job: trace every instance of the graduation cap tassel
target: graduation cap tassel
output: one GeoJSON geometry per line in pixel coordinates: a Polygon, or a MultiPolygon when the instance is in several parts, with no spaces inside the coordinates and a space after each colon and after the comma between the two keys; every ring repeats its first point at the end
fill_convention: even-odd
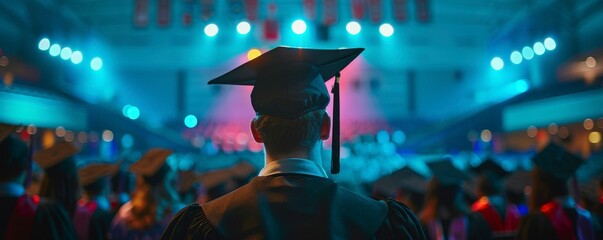
{"type": "Polygon", "coordinates": [[[340,170],[340,99],[339,92],[340,88],[339,85],[340,77],[340,73],[335,74],[335,81],[331,91],[333,95],[333,121],[332,132],[333,130],[332,137],[333,135],[332,142],[332,157],[331,174],[338,174],[340,170]]]}

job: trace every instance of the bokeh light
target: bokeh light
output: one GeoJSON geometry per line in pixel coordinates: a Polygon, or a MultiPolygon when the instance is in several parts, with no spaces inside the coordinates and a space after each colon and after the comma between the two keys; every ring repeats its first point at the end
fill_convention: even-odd
{"type": "Polygon", "coordinates": [[[103,141],[108,142],[109,142],[113,141],[114,137],[113,132],[109,130],[105,130],[104,132],[103,130],[102,137],[103,141]]]}
{"type": "Polygon", "coordinates": [[[492,134],[490,130],[486,129],[484,129],[481,133],[481,140],[484,142],[490,142],[492,139],[492,134]]]}
{"type": "Polygon", "coordinates": [[[189,128],[193,128],[198,124],[198,120],[196,116],[192,115],[187,115],[184,120],[184,122],[185,126],[189,128]]]}
{"type": "Polygon", "coordinates": [[[247,58],[249,61],[254,59],[258,57],[262,54],[260,50],[254,48],[254,49],[249,50],[247,54],[247,58]]]}
{"type": "Polygon", "coordinates": [[[303,34],[306,30],[307,28],[306,23],[302,20],[297,20],[292,23],[292,29],[294,33],[300,35],[298,34],[303,34]]]}
{"type": "Polygon", "coordinates": [[[31,125],[28,125],[27,129],[27,133],[31,135],[36,134],[37,132],[37,127],[33,124],[29,124],[31,125]]]}
{"type": "Polygon", "coordinates": [[[534,51],[529,47],[527,46],[522,49],[522,53],[523,57],[527,60],[531,60],[534,56],[534,51]]]}
{"type": "Polygon", "coordinates": [[[244,35],[249,33],[251,29],[251,25],[247,22],[245,21],[240,21],[242,22],[238,23],[236,28],[238,33],[244,35]]]}
{"type": "Polygon", "coordinates": [[[501,70],[504,66],[504,61],[499,57],[494,57],[493,59],[492,57],[491,63],[490,61],[491,67],[495,70],[501,70]]]}
{"type": "Polygon", "coordinates": [[[569,137],[570,133],[568,128],[566,127],[561,127],[558,134],[561,139],[565,139],[569,137]]]}
{"type": "Polygon", "coordinates": [[[537,136],[538,129],[534,126],[529,126],[527,130],[527,134],[528,136],[533,138],[537,136]]]}
{"type": "Polygon", "coordinates": [[[77,51],[73,51],[73,53],[71,55],[71,62],[75,64],[78,64],[82,62],[83,58],[83,56],[81,52],[76,50],[77,51]]]}
{"type": "Polygon", "coordinates": [[[380,25],[379,30],[380,34],[385,37],[389,37],[393,35],[394,31],[394,29],[392,25],[387,23],[384,23],[380,25]]]}
{"type": "Polygon", "coordinates": [[[63,126],[59,126],[55,129],[55,133],[57,137],[64,137],[66,132],[65,128],[63,126]]]}
{"type": "Polygon", "coordinates": [[[86,143],[88,140],[88,134],[85,132],[80,132],[78,135],[78,141],[81,143],[86,143]]]}
{"type": "Polygon", "coordinates": [[[67,47],[66,47],[61,50],[60,57],[64,60],[69,60],[71,58],[72,52],[71,48],[67,47]]]}
{"type": "Polygon", "coordinates": [[[595,67],[597,63],[595,58],[591,56],[589,56],[586,60],[585,62],[586,66],[590,68],[594,68],[595,67]]]}
{"type": "Polygon", "coordinates": [[[128,148],[127,149],[132,147],[134,143],[134,139],[132,135],[128,134],[124,134],[121,139],[121,144],[124,148],[128,148]]]}
{"type": "Polygon", "coordinates": [[[54,44],[50,47],[49,52],[50,55],[55,57],[60,55],[61,49],[60,45],[58,44],[54,44]]]}
{"type": "Polygon", "coordinates": [[[49,49],[50,47],[50,40],[48,38],[44,38],[39,41],[38,46],[39,50],[45,51],[49,49]]]}
{"type": "Polygon", "coordinates": [[[74,135],[73,131],[67,130],[64,137],[65,141],[70,142],[72,142],[75,138],[75,133],[74,135]]]}
{"type": "Polygon", "coordinates": [[[559,128],[557,124],[555,123],[550,123],[548,127],[548,131],[551,135],[555,135],[559,132],[559,128]]]}
{"type": "Polygon", "coordinates": [[[556,43],[554,39],[549,37],[544,40],[544,45],[546,49],[550,51],[555,49],[556,47],[556,43]]]}
{"type": "Polygon", "coordinates": [[[127,110],[127,117],[133,120],[136,120],[140,115],[140,111],[138,107],[134,106],[130,106],[127,110]]]}
{"type": "Polygon", "coordinates": [[[218,26],[216,24],[210,23],[212,24],[208,24],[204,29],[204,32],[207,36],[212,37],[216,36],[218,34],[219,30],[218,26]]]}
{"type": "Polygon", "coordinates": [[[536,42],[533,46],[533,50],[536,55],[541,55],[545,53],[545,49],[544,45],[540,42],[536,42]]]}
{"type": "Polygon", "coordinates": [[[97,71],[101,69],[103,65],[102,59],[98,57],[96,57],[92,59],[90,63],[90,66],[92,70],[97,71]]]}
{"type": "Polygon", "coordinates": [[[510,58],[511,62],[515,64],[519,64],[523,61],[523,57],[521,53],[518,51],[513,51],[511,54],[510,58]]]}
{"type": "Polygon", "coordinates": [[[523,93],[529,90],[529,85],[528,81],[524,79],[519,79],[521,80],[518,80],[514,83],[515,87],[517,93],[523,93]]]}
{"type": "Polygon", "coordinates": [[[590,118],[588,118],[583,121],[583,125],[584,129],[589,130],[593,129],[594,125],[594,121],[590,118]]]}
{"type": "Polygon", "coordinates": [[[349,34],[353,35],[357,35],[361,30],[361,26],[358,22],[354,21],[350,21],[350,22],[346,24],[346,30],[349,34]]]}
{"type": "Polygon", "coordinates": [[[601,133],[597,132],[591,132],[588,137],[590,143],[596,144],[600,142],[601,140],[601,133]]]}

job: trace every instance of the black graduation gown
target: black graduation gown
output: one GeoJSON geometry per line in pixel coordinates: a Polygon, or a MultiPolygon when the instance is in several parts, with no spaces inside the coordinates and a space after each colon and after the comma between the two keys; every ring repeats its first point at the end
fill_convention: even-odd
{"type": "Polygon", "coordinates": [[[187,207],[176,215],[164,233],[161,239],[425,239],[420,223],[408,207],[394,200],[378,201],[359,195],[339,186],[330,179],[298,174],[281,174],[277,175],[255,177],[250,183],[222,197],[201,206],[194,204],[187,207]]]}

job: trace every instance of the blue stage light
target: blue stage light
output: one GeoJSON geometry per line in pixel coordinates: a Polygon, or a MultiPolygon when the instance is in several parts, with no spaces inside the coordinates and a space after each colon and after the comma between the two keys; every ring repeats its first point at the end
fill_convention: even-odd
{"type": "Polygon", "coordinates": [[[247,22],[245,21],[241,21],[237,26],[237,32],[240,34],[244,35],[249,33],[251,29],[251,25],[247,22]]]}
{"type": "Polygon", "coordinates": [[[90,66],[92,70],[97,71],[101,69],[103,65],[102,59],[98,57],[96,57],[92,59],[90,63],[90,66]]]}
{"type": "Polygon", "coordinates": [[[393,35],[394,31],[393,25],[386,23],[380,25],[379,30],[380,34],[385,37],[389,37],[393,35]]]}
{"type": "Polygon", "coordinates": [[[510,58],[511,62],[515,64],[519,64],[523,61],[523,57],[521,53],[518,51],[513,51],[510,56],[510,58]]]}
{"type": "Polygon", "coordinates": [[[556,43],[554,39],[549,37],[544,40],[544,45],[546,49],[550,51],[555,49],[556,47],[556,43]]]}
{"type": "Polygon", "coordinates": [[[346,24],[346,29],[349,34],[353,35],[357,35],[361,30],[361,26],[358,22],[354,21],[350,21],[350,22],[346,24]]]}
{"type": "Polygon", "coordinates": [[[49,54],[54,57],[59,56],[61,51],[61,48],[59,44],[55,44],[51,45],[51,46],[49,50],[49,54]]]}
{"type": "Polygon", "coordinates": [[[73,53],[71,55],[71,62],[75,64],[78,64],[82,62],[83,58],[83,56],[81,52],[76,50],[77,51],[73,51],[73,53]]]}
{"type": "Polygon", "coordinates": [[[534,51],[529,47],[527,46],[522,49],[522,53],[523,57],[527,60],[531,60],[534,56],[534,51]]]}
{"type": "Polygon", "coordinates": [[[184,122],[185,126],[189,128],[193,128],[198,124],[198,120],[197,120],[196,116],[192,115],[187,115],[184,120],[184,122]]]}
{"type": "Polygon", "coordinates": [[[499,57],[494,57],[493,59],[492,57],[491,63],[490,61],[491,67],[495,70],[501,70],[504,66],[504,61],[499,57]]]}
{"type": "Polygon", "coordinates": [[[521,93],[523,93],[529,90],[529,84],[527,80],[521,79],[522,80],[518,80],[514,83],[515,87],[516,90],[518,94],[521,93]]]}
{"type": "Polygon", "coordinates": [[[219,31],[219,29],[217,25],[212,23],[210,24],[209,24],[204,28],[204,32],[207,36],[212,37],[216,36],[219,31]]]}
{"type": "Polygon", "coordinates": [[[292,29],[294,33],[300,35],[298,34],[303,34],[306,30],[307,28],[306,23],[302,20],[295,20],[292,25],[292,29]]]}
{"type": "Polygon", "coordinates": [[[60,57],[64,60],[69,60],[71,58],[72,52],[71,48],[67,47],[66,47],[61,50],[60,57]]]}
{"type": "Polygon", "coordinates": [[[135,120],[140,117],[140,112],[139,108],[135,106],[131,106],[127,111],[127,117],[133,120],[135,120]]]}
{"type": "Polygon", "coordinates": [[[39,50],[45,51],[49,49],[50,47],[50,40],[48,38],[44,38],[40,40],[38,46],[39,50]]]}

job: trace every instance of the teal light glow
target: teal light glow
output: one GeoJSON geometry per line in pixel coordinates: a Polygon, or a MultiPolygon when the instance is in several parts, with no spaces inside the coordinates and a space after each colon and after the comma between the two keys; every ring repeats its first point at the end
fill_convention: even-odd
{"type": "Polygon", "coordinates": [[[515,87],[516,90],[518,94],[521,93],[523,93],[529,90],[529,84],[527,80],[521,79],[522,80],[518,80],[514,83],[515,87]]]}
{"type": "Polygon", "coordinates": [[[536,42],[533,47],[534,52],[536,55],[540,55],[544,54],[546,50],[545,51],[545,46],[540,42],[536,42]]]}
{"type": "Polygon", "coordinates": [[[184,120],[184,123],[186,127],[190,128],[194,128],[198,123],[197,117],[193,115],[187,115],[184,120]]]}
{"type": "Polygon", "coordinates": [[[127,117],[133,120],[135,120],[140,117],[140,112],[139,108],[135,106],[132,106],[127,109],[127,117]]]}
{"type": "Polygon", "coordinates": [[[511,62],[515,64],[519,64],[523,61],[523,57],[521,53],[518,51],[513,51],[510,56],[510,58],[511,62]]]}
{"type": "Polygon", "coordinates": [[[48,38],[44,38],[40,40],[38,46],[39,50],[45,51],[49,49],[50,47],[50,40],[48,38]]]}
{"type": "Polygon", "coordinates": [[[393,25],[386,23],[380,25],[379,30],[380,34],[385,37],[389,37],[393,35],[394,31],[393,25]]]}
{"type": "Polygon", "coordinates": [[[556,43],[554,39],[549,37],[544,40],[544,45],[546,49],[547,50],[551,51],[555,49],[556,49],[556,43]]]}
{"type": "Polygon", "coordinates": [[[494,57],[491,61],[490,63],[492,68],[495,70],[499,71],[500,70],[504,67],[504,61],[499,57],[494,57]]]}
{"type": "Polygon", "coordinates": [[[61,50],[61,48],[59,44],[55,44],[51,45],[51,46],[49,50],[49,54],[54,57],[58,56],[60,54],[61,50]]]}
{"type": "Polygon", "coordinates": [[[128,104],[129,105],[125,105],[122,109],[122,112],[123,116],[127,117],[128,116],[128,112],[129,108],[133,107],[132,106],[128,104]]]}
{"type": "Polygon", "coordinates": [[[251,29],[251,26],[248,22],[244,21],[243,21],[239,23],[238,24],[236,28],[237,28],[237,32],[242,35],[248,34],[249,33],[251,29]]]}
{"type": "Polygon", "coordinates": [[[523,57],[527,60],[531,60],[534,56],[534,51],[529,47],[527,46],[522,49],[522,53],[523,57]]]}
{"type": "Polygon", "coordinates": [[[73,53],[71,55],[71,62],[75,64],[78,64],[82,62],[83,58],[83,56],[81,52],[79,51],[73,51],[73,53]]]}
{"type": "Polygon", "coordinates": [[[295,20],[292,25],[292,29],[294,33],[300,35],[298,34],[303,34],[306,30],[307,28],[306,23],[302,20],[295,20]]]}
{"type": "Polygon", "coordinates": [[[124,134],[121,139],[121,144],[124,148],[128,148],[127,149],[132,147],[134,143],[134,138],[129,134],[124,134]]]}
{"type": "Polygon", "coordinates": [[[346,30],[349,34],[353,35],[357,35],[361,30],[361,26],[358,22],[354,21],[350,21],[350,22],[346,24],[346,30]]]}
{"type": "Polygon", "coordinates": [[[210,24],[208,24],[204,29],[204,33],[209,37],[213,37],[217,35],[219,31],[219,29],[217,25],[212,23],[210,24]]]}
{"type": "Polygon", "coordinates": [[[61,50],[60,57],[64,60],[68,60],[70,59],[72,55],[72,51],[71,48],[67,47],[66,47],[61,50]]]}
{"type": "Polygon", "coordinates": [[[103,65],[102,59],[98,57],[96,57],[92,59],[90,63],[90,66],[92,70],[97,71],[101,69],[103,65]]]}

